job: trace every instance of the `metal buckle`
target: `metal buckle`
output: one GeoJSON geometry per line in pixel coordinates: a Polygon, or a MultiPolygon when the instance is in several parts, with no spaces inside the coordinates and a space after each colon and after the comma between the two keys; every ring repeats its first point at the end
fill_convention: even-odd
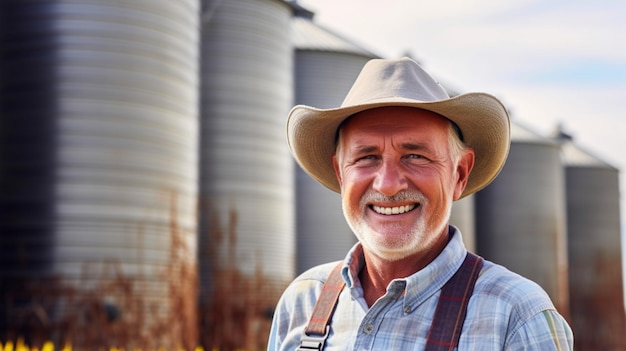
{"type": "Polygon", "coordinates": [[[324,348],[325,342],[328,336],[329,332],[329,325],[327,325],[325,333],[323,336],[315,335],[309,335],[305,332],[302,337],[300,345],[297,351],[303,351],[316,350],[320,351],[324,348]]]}

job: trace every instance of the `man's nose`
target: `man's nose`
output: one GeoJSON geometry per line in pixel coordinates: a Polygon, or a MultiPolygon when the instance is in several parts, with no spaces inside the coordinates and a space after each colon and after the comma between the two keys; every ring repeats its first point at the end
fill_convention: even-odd
{"type": "Polygon", "coordinates": [[[408,189],[408,182],[404,172],[401,167],[397,162],[387,161],[383,161],[380,167],[377,171],[377,173],[373,183],[373,190],[378,192],[387,196],[392,196],[403,190],[408,189]]]}

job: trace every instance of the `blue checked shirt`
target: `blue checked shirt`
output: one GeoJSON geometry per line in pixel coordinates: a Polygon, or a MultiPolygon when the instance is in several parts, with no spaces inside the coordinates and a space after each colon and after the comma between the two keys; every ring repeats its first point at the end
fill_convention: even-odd
{"type": "MultiPolygon", "coordinates": [[[[368,308],[357,274],[364,265],[363,253],[360,244],[355,245],[344,261],[342,273],[347,285],[340,295],[324,351],[343,350],[424,350],[427,336],[442,287],[452,276],[460,266],[467,252],[463,244],[460,231],[451,226],[450,230],[452,237],[447,246],[433,262],[418,272],[404,279],[396,279],[389,284],[386,294],[368,308]]],[[[570,328],[563,318],[555,309],[547,294],[535,283],[489,261],[485,262],[468,307],[467,315],[460,338],[458,350],[535,350],[539,351],[562,350],[573,350],[573,336],[570,328]]],[[[268,351],[296,350],[324,281],[336,263],[329,263],[312,268],[294,280],[285,291],[277,306],[268,343],[268,351]]]]}

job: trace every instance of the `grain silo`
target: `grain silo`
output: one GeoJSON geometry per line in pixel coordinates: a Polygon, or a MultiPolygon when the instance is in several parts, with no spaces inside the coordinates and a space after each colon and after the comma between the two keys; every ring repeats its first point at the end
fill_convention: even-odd
{"type": "Polygon", "coordinates": [[[293,51],[289,35],[290,29],[291,8],[286,2],[277,0],[203,0],[201,20],[201,76],[200,185],[201,219],[199,237],[201,286],[202,342],[205,348],[260,350],[269,332],[270,319],[268,313],[294,275],[295,268],[294,199],[293,163],[285,139],[285,121],[293,97],[293,51]]]}
{"type": "MultiPolygon", "coordinates": [[[[339,107],[365,62],[377,56],[313,22],[313,13],[295,5],[296,13],[292,20],[292,35],[295,48],[295,104],[303,104],[323,108],[339,107]]],[[[341,199],[339,195],[315,181],[297,165],[295,167],[296,199],[297,274],[317,264],[343,259],[348,251],[356,242],[356,238],[345,221],[341,207],[341,199]]]]}
{"type": "Polygon", "coordinates": [[[559,130],[558,139],[562,144],[565,165],[566,187],[569,267],[570,305],[570,322],[576,339],[575,350],[626,350],[626,339],[623,334],[626,329],[626,315],[624,305],[621,244],[619,170],[591,154],[575,144],[570,136],[559,130]]]}
{"type": "Polygon", "coordinates": [[[511,146],[508,158],[501,172],[491,184],[476,194],[476,234],[477,252],[484,257],[502,265],[536,282],[546,290],[561,313],[567,314],[568,298],[566,229],[564,172],[561,159],[559,144],[550,139],[539,136],[512,120],[511,125],[511,146]]]}
{"type": "Polygon", "coordinates": [[[175,301],[194,301],[197,170],[198,3],[194,0],[166,1],[139,0],[127,1],[94,0],[90,1],[2,1],[1,111],[0,157],[1,251],[0,280],[3,301],[0,316],[0,329],[35,338],[53,338],[74,343],[75,349],[133,345],[177,347],[195,345],[194,303],[172,305],[175,301]],[[147,332],[156,328],[165,328],[158,336],[147,332]],[[106,329],[115,322],[118,329],[106,329]]]}

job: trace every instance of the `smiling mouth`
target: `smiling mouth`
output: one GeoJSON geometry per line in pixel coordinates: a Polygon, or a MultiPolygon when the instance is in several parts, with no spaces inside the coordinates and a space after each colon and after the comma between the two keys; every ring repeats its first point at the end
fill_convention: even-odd
{"type": "Polygon", "coordinates": [[[385,207],[373,205],[370,206],[376,213],[384,215],[391,215],[402,214],[410,211],[416,208],[418,204],[409,204],[409,205],[390,207],[385,207]]]}

